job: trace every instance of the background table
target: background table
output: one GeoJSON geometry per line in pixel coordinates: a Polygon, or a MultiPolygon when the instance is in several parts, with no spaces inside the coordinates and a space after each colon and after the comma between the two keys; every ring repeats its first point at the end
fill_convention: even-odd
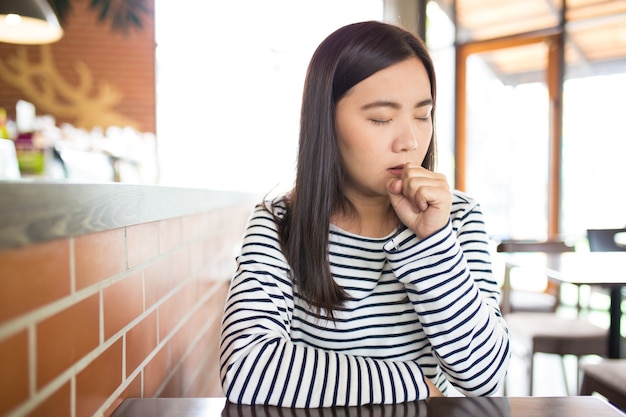
{"type": "Polygon", "coordinates": [[[608,288],[610,292],[610,305],[609,312],[610,316],[608,358],[620,358],[623,351],[621,333],[621,312],[622,289],[626,284],[626,252],[569,252],[560,254],[532,253],[503,253],[499,254],[505,261],[505,281],[503,285],[503,311],[506,312],[510,290],[510,269],[514,267],[531,269],[541,272],[550,279],[563,283],[567,283],[575,285],[585,285],[600,286],[608,288]]]}
{"type": "Polygon", "coordinates": [[[126,399],[111,417],[298,417],[590,417],[624,417],[624,414],[608,403],[596,397],[587,396],[583,397],[489,397],[471,398],[461,397],[433,398],[426,401],[420,401],[390,405],[371,405],[355,407],[299,409],[264,406],[246,406],[227,403],[223,398],[182,398],[126,399]]]}

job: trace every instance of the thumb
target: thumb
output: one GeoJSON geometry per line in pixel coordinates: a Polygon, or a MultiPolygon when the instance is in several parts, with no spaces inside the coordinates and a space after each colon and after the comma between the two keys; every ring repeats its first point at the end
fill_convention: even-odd
{"type": "Polygon", "coordinates": [[[404,197],[402,193],[402,180],[395,178],[388,180],[386,185],[388,196],[389,194],[390,201],[393,207],[396,207],[399,203],[404,197]]]}
{"type": "Polygon", "coordinates": [[[397,178],[393,178],[389,180],[388,181],[386,185],[387,191],[390,196],[390,198],[392,194],[401,195],[402,189],[402,180],[401,180],[397,178]]]}

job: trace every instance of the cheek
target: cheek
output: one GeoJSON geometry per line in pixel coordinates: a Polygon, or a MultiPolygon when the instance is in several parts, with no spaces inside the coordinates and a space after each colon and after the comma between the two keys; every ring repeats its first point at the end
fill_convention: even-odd
{"type": "Polygon", "coordinates": [[[432,123],[431,124],[425,125],[420,131],[418,142],[419,147],[425,148],[424,153],[428,148],[432,139],[434,130],[432,123]]]}
{"type": "Polygon", "coordinates": [[[350,132],[350,133],[339,140],[339,149],[343,158],[349,158],[353,161],[360,160],[362,163],[366,161],[370,162],[373,161],[380,160],[381,156],[387,151],[389,147],[384,138],[368,134],[367,130],[355,131],[350,132]]]}
{"type": "Polygon", "coordinates": [[[343,123],[338,124],[336,129],[337,135],[338,147],[342,154],[349,153],[353,154],[365,152],[377,142],[372,140],[372,134],[368,128],[361,122],[350,120],[344,120],[343,123]]]}
{"type": "Polygon", "coordinates": [[[341,113],[338,112],[335,121],[335,130],[337,145],[339,150],[343,153],[347,149],[351,148],[352,137],[352,127],[351,127],[348,119],[341,117],[341,113]]]}
{"type": "Polygon", "coordinates": [[[430,146],[432,138],[433,131],[432,127],[426,127],[421,130],[418,140],[418,144],[417,149],[415,152],[416,162],[422,163],[430,146]]]}

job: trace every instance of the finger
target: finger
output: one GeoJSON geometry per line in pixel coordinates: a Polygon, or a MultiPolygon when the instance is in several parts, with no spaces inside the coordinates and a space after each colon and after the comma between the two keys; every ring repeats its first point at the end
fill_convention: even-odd
{"type": "Polygon", "coordinates": [[[396,178],[392,178],[394,179],[390,179],[387,183],[386,186],[388,193],[394,194],[398,194],[402,193],[403,189],[402,180],[396,178]]]}
{"type": "Polygon", "coordinates": [[[425,168],[418,164],[411,162],[404,164],[402,179],[415,176],[419,176],[423,177],[430,178],[436,177],[436,173],[425,168]]]}
{"type": "Polygon", "coordinates": [[[413,201],[417,203],[421,196],[421,193],[425,193],[427,195],[431,195],[433,191],[428,191],[428,189],[436,189],[442,186],[440,182],[432,178],[419,177],[411,177],[406,179],[402,181],[402,193],[413,201]]]}
{"type": "Polygon", "coordinates": [[[387,191],[391,205],[397,211],[399,206],[406,198],[402,191],[402,181],[397,179],[392,179],[387,182],[387,191]]]}
{"type": "Polygon", "coordinates": [[[413,198],[414,203],[419,211],[423,212],[427,210],[430,204],[431,200],[428,196],[428,192],[424,187],[420,187],[416,192],[413,198]]]}

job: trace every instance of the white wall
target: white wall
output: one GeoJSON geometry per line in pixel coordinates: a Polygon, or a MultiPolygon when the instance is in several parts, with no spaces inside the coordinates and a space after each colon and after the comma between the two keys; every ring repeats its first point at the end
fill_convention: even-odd
{"type": "Polygon", "coordinates": [[[381,20],[383,16],[383,0],[241,0],[235,2],[212,0],[156,0],[157,76],[157,133],[161,173],[160,184],[265,193],[276,186],[286,189],[292,185],[298,137],[300,102],[306,67],[315,48],[330,33],[345,24],[365,20],[381,20]]]}

